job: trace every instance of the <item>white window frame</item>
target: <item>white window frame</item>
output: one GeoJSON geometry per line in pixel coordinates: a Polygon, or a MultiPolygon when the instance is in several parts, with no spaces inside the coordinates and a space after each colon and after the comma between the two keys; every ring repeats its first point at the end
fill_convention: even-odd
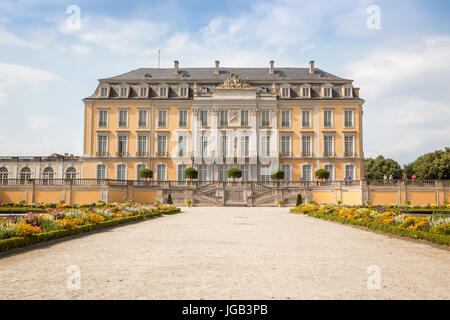
{"type": "Polygon", "coordinates": [[[64,173],[64,179],[72,179],[76,179],[78,175],[78,171],[76,169],[73,165],[69,165],[69,166],[65,168],[64,173]],[[68,178],[67,175],[68,174],[74,175],[73,174],[76,176],[74,178],[72,177],[68,178]],[[72,171],[68,172],[69,169],[73,169],[75,170],[74,172],[72,171]]]}
{"type": "Polygon", "coordinates": [[[167,181],[168,171],[168,167],[167,163],[159,162],[157,162],[155,167],[156,169],[156,176],[155,174],[156,181],[167,181]],[[159,166],[165,167],[164,168],[164,175],[163,180],[158,179],[159,175],[159,169],[158,171],[159,166]]]}
{"type": "Polygon", "coordinates": [[[322,111],[323,117],[323,124],[322,122],[323,128],[334,128],[334,109],[326,108],[325,107],[322,111]],[[325,116],[326,112],[331,112],[331,125],[329,126],[326,125],[326,118],[325,116]]]}
{"type": "Polygon", "coordinates": [[[179,134],[177,138],[177,156],[181,157],[188,157],[189,153],[189,136],[186,134],[179,134]],[[182,138],[184,142],[183,141],[185,148],[183,155],[181,156],[180,155],[180,148],[181,146],[179,142],[180,142],[180,138],[182,138]]]}
{"type": "Polygon", "coordinates": [[[280,156],[291,156],[292,154],[292,139],[291,135],[283,134],[281,134],[280,137],[280,156]],[[288,138],[289,144],[288,149],[290,149],[286,152],[286,151],[287,150],[283,150],[283,138],[288,138]],[[288,153],[286,154],[284,153],[288,153]]]}
{"type": "Polygon", "coordinates": [[[242,135],[240,139],[240,156],[243,157],[247,157],[249,156],[250,142],[250,137],[247,135],[242,135]],[[246,142],[247,139],[247,144],[246,142]]]}
{"type": "Polygon", "coordinates": [[[312,128],[312,109],[310,109],[302,108],[301,111],[301,127],[304,128],[312,128]],[[309,126],[304,126],[303,116],[303,112],[308,112],[309,114],[308,123],[309,121],[309,126]]]}
{"type": "Polygon", "coordinates": [[[280,128],[291,128],[292,120],[291,122],[291,117],[292,113],[290,109],[280,109],[280,128]],[[283,113],[288,113],[288,125],[283,125],[283,113]]]}
{"type": "Polygon", "coordinates": [[[290,163],[281,163],[280,167],[280,171],[281,170],[285,173],[284,175],[284,179],[282,180],[286,181],[290,181],[294,180],[292,178],[292,164],[290,163]],[[290,176],[288,180],[287,177],[286,172],[287,171],[283,170],[283,166],[284,168],[285,166],[289,167],[290,176]]]}
{"type": "Polygon", "coordinates": [[[355,134],[353,133],[344,133],[343,144],[343,153],[345,157],[347,157],[346,152],[346,141],[345,141],[347,137],[351,137],[352,139],[352,151],[351,149],[352,155],[348,157],[353,157],[355,154],[355,134]]]}
{"type": "Polygon", "coordinates": [[[270,141],[271,139],[272,138],[268,135],[262,135],[261,138],[260,142],[261,142],[260,148],[260,152],[262,157],[267,157],[271,155],[270,149],[271,145],[270,141]],[[264,152],[265,151],[267,152],[264,152]]]}
{"type": "Polygon", "coordinates": [[[241,181],[249,181],[250,176],[249,173],[250,172],[249,165],[247,164],[242,164],[241,166],[240,164],[241,173],[242,171],[241,181]],[[247,173],[245,175],[244,171],[245,172],[247,173]],[[245,167],[245,170],[244,169],[245,167]]]}
{"type": "Polygon", "coordinates": [[[280,94],[282,98],[290,98],[291,96],[291,91],[290,93],[291,89],[290,91],[291,88],[287,86],[283,86],[279,89],[281,90],[281,94],[280,94]]]}
{"type": "Polygon", "coordinates": [[[143,178],[140,178],[139,175],[139,171],[143,169],[147,169],[147,164],[145,163],[139,162],[141,163],[136,163],[136,180],[140,181],[144,181],[147,179],[143,178]],[[140,169],[139,168],[140,166],[144,166],[144,168],[140,169]]]}
{"type": "Polygon", "coordinates": [[[108,177],[107,173],[108,169],[108,168],[107,164],[103,163],[97,163],[96,166],[96,179],[107,179],[108,177]],[[98,169],[99,167],[103,167],[104,169],[104,177],[102,178],[99,177],[98,173],[99,173],[98,169]]]}
{"type": "Polygon", "coordinates": [[[179,97],[186,98],[189,96],[189,87],[187,86],[180,86],[179,91],[179,97]],[[183,94],[183,90],[187,91],[185,92],[187,93],[183,95],[182,92],[183,94]]]}
{"type": "Polygon", "coordinates": [[[249,110],[241,110],[240,115],[240,122],[241,126],[249,126],[250,124],[250,114],[249,110]],[[243,114],[246,113],[246,117],[247,123],[245,124],[243,124],[243,117],[244,119],[243,114]]]}
{"type": "Polygon", "coordinates": [[[331,98],[333,97],[333,93],[332,86],[326,86],[322,87],[322,97],[325,98],[331,98]],[[326,95],[327,90],[329,90],[329,95],[326,95]]]}
{"type": "Polygon", "coordinates": [[[178,109],[178,127],[181,128],[189,128],[189,109],[184,108],[182,109],[178,109]],[[182,112],[186,112],[186,124],[187,125],[183,126],[180,125],[181,115],[182,112]]]}
{"type": "Polygon", "coordinates": [[[117,155],[120,156],[128,156],[129,144],[129,137],[128,132],[118,132],[117,135],[117,155]],[[125,152],[121,152],[120,147],[119,149],[120,142],[120,138],[122,137],[126,137],[125,142],[126,140],[126,143],[125,152]]]}
{"type": "Polygon", "coordinates": [[[346,128],[354,128],[355,126],[355,109],[353,108],[344,108],[343,111],[343,127],[346,128]],[[348,112],[350,111],[352,113],[351,124],[353,125],[349,126],[346,126],[346,119],[345,115],[347,111],[348,112]]]}
{"type": "Polygon", "coordinates": [[[272,126],[271,125],[270,110],[261,110],[260,113],[260,126],[264,128],[272,126]],[[263,120],[265,120],[263,116],[263,114],[267,114],[268,115],[267,120],[268,120],[268,124],[267,125],[263,124],[263,120]]]}
{"type": "Polygon", "coordinates": [[[124,181],[128,180],[128,167],[126,163],[117,163],[115,167],[115,174],[116,180],[124,181]],[[119,179],[119,166],[124,166],[125,168],[125,179],[119,179]]]}
{"type": "Polygon", "coordinates": [[[307,133],[302,133],[301,138],[301,150],[300,150],[302,158],[303,157],[312,157],[313,153],[313,134],[311,133],[305,134],[307,133]],[[309,150],[308,154],[305,153],[303,149],[303,139],[306,138],[307,136],[310,140],[309,146],[309,150]]]}
{"type": "Polygon", "coordinates": [[[334,133],[330,133],[324,132],[323,135],[323,148],[322,152],[324,157],[334,157],[335,151],[335,140],[334,133]],[[326,143],[325,138],[331,137],[331,155],[326,155],[326,143]]]}
{"type": "Polygon", "coordinates": [[[169,86],[167,85],[163,85],[159,86],[159,88],[158,93],[160,98],[168,98],[169,90],[169,86]],[[165,90],[165,94],[163,96],[162,94],[162,90],[165,90]]]}
{"type": "Polygon", "coordinates": [[[163,154],[168,155],[168,147],[169,142],[168,135],[167,133],[161,134],[163,133],[157,133],[156,144],[156,151],[157,155],[163,156],[165,155],[163,154]],[[165,137],[165,150],[160,151],[159,148],[159,138],[161,137],[165,137]]]}
{"type": "Polygon", "coordinates": [[[346,171],[347,173],[347,167],[349,166],[353,166],[353,171],[352,173],[351,180],[355,180],[356,178],[356,165],[353,163],[346,163],[344,166],[344,178],[347,178],[346,171]]]}
{"type": "Polygon", "coordinates": [[[100,97],[106,98],[109,97],[109,87],[102,86],[100,89],[100,97]],[[106,94],[104,96],[103,94],[103,90],[106,90],[106,94]]]}
{"type": "Polygon", "coordinates": [[[184,172],[189,166],[187,164],[181,163],[179,165],[178,163],[176,167],[177,181],[187,181],[187,180],[184,176],[184,172]],[[180,168],[181,166],[185,166],[186,167],[183,171],[183,173],[181,177],[179,176],[180,174],[180,168]]]}
{"type": "Polygon", "coordinates": [[[219,125],[220,127],[224,127],[229,126],[230,118],[229,120],[230,114],[229,110],[220,110],[219,113],[219,125]],[[224,123],[224,119],[223,115],[226,114],[226,124],[222,124],[224,123]]]}
{"type": "Polygon", "coordinates": [[[335,181],[335,165],[332,163],[327,163],[323,164],[323,169],[327,170],[326,169],[326,166],[330,166],[332,167],[331,171],[329,170],[328,170],[330,174],[328,181],[335,181]]]}
{"type": "Polygon", "coordinates": [[[347,85],[342,88],[342,96],[346,98],[352,98],[353,96],[353,89],[352,91],[353,87],[351,85],[347,85]],[[346,90],[349,90],[349,95],[346,94],[346,90]]]}
{"type": "Polygon", "coordinates": [[[144,133],[138,132],[136,136],[136,155],[139,156],[147,156],[148,154],[148,146],[149,142],[148,133],[144,133]],[[143,153],[140,153],[139,147],[140,137],[146,137],[146,140],[145,149],[143,153]]]}
{"type": "Polygon", "coordinates": [[[118,108],[117,115],[117,127],[120,128],[128,128],[129,120],[129,109],[127,108],[118,108]],[[124,126],[120,124],[120,113],[122,112],[126,112],[126,124],[124,126]]]}
{"type": "Polygon", "coordinates": [[[157,128],[167,128],[168,126],[168,117],[169,115],[168,108],[158,108],[157,111],[157,128]],[[160,112],[163,111],[164,111],[166,116],[165,117],[165,125],[160,125],[160,112]]]}
{"type": "Polygon", "coordinates": [[[148,97],[149,89],[149,87],[147,86],[143,86],[139,87],[139,96],[142,97],[146,97],[144,98],[148,97]],[[145,90],[144,94],[142,94],[143,92],[141,91],[145,90]]]}
{"type": "Polygon", "coordinates": [[[149,118],[149,113],[147,108],[138,108],[137,127],[140,128],[148,128],[149,118]],[[143,127],[141,124],[141,120],[140,115],[141,117],[141,111],[144,111],[146,114],[145,120],[145,124],[143,127]]]}
{"type": "Polygon", "coordinates": [[[304,98],[311,98],[311,87],[309,86],[302,86],[301,89],[301,97],[304,98]],[[308,94],[306,95],[304,95],[304,90],[307,90],[308,92],[308,94]]]}
{"type": "Polygon", "coordinates": [[[126,87],[123,86],[119,87],[119,96],[122,98],[127,98],[129,95],[129,87],[126,87]],[[125,88],[126,92],[124,96],[123,94],[123,91],[125,88]]]}
{"type": "Polygon", "coordinates": [[[97,111],[97,128],[108,128],[109,126],[109,109],[105,108],[99,108],[97,111]],[[100,126],[100,116],[101,112],[106,112],[106,126],[100,126]]]}
{"type": "Polygon", "coordinates": [[[97,133],[97,144],[96,153],[99,154],[104,152],[100,152],[100,141],[99,137],[102,136],[106,137],[106,152],[104,154],[105,156],[109,154],[109,134],[107,133],[97,133]]]}
{"type": "Polygon", "coordinates": [[[313,181],[314,177],[314,169],[312,164],[308,163],[304,163],[303,165],[302,163],[301,177],[306,181],[313,181]],[[304,170],[305,166],[308,166],[310,169],[310,177],[305,177],[304,172],[305,174],[304,170]],[[307,179],[308,178],[310,179],[307,179]]]}
{"type": "Polygon", "coordinates": [[[209,111],[207,110],[200,110],[198,114],[199,119],[198,119],[202,128],[210,126],[209,125],[209,111]],[[203,125],[202,119],[201,115],[203,114],[201,113],[206,113],[206,125],[203,125]]]}

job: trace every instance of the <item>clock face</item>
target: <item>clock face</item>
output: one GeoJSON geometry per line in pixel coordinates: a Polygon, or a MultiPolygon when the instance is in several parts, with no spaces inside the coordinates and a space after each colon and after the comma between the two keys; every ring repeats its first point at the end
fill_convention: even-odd
{"type": "Polygon", "coordinates": [[[231,120],[232,122],[236,122],[238,119],[238,112],[236,111],[232,111],[231,114],[231,120]]]}

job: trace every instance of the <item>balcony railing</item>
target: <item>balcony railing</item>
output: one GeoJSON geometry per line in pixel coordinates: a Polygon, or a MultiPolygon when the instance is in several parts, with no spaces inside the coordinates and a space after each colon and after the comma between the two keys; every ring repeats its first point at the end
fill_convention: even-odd
{"type": "Polygon", "coordinates": [[[104,157],[108,155],[108,152],[98,151],[96,153],[97,158],[98,157],[104,157]]]}
{"type": "Polygon", "coordinates": [[[301,155],[303,157],[311,157],[312,156],[312,152],[302,152],[301,155]]]}
{"type": "Polygon", "coordinates": [[[352,151],[345,151],[344,154],[345,157],[354,157],[354,152],[352,151]]]}
{"type": "Polygon", "coordinates": [[[146,152],[138,152],[140,151],[136,152],[136,156],[139,157],[144,157],[148,156],[148,153],[146,152]]]}
{"type": "Polygon", "coordinates": [[[333,152],[325,151],[323,153],[324,158],[325,157],[334,157],[334,153],[333,152]]]}
{"type": "Polygon", "coordinates": [[[289,151],[281,151],[280,154],[280,156],[285,157],[291,157],[292,155],[293,154],[289,151]]]}
{"type": "Polygon", "coordinates": [[[121,157],[126,157],[128,156],[128,152],[123,151],[121,152],[116,152],[116,156],[121,157]]]}
{"type": "Polygon", "coordinates": [[[161,157],[167,157],[168,154],[167,151],[157,151],[156,156],[161,157]]]}

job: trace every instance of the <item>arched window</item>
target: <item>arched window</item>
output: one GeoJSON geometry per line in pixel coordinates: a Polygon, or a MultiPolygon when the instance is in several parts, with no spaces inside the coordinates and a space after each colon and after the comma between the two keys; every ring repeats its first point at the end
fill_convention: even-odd
{"type": "Polygon", "coordinates": [[[303,180],[310,181],[314,180],[313,179],[312,165],[308,164],[306,164],[302,166],[302,176],[303,180]]]}
{"type": "Polygon", "coordinates": [[[8,182],[8,171],[6,167],[1,167],[0,170],[0,183],[3,184],[7,184],[8,182]]]}
{"type": "Polygon", "coordinates": [[[23,184],[25,183],[25,180],[30,179],[31,179],[31,169],[29,167],[25,167],[20,170],[20,183],[23,184]]]}
{"type": "Polygon", "coordinates": [[[355,166],[352,164],[347,164],[349,165],[345,165],[345,178],[349,180],[354,180],[355,178],[355,166]]]}
{"type": "Polygon", "coordinates": [[[106,165],[104,164],[98,164],[96,170],[96,175],[97,179],[106,179],[106,165]]]}
{"type": "Polygon", "coordinates": [[[43,171],[43,176],[42,174],[43,180],[43,184],[52,183],[52,181],[54,177],[54,170],[50,167],[46,167],[43,171]]]}
{"type": "Polygon", "coordinates": [[[284,180],[287,181],[291,181],[292,179],[292,172],[291,165],[289,164],[282,164],[281,167],[281,169],[284,173],[284,180]]]}
{"type": "Polygon", "coordinates": [[[66,179],[76,179],[77,175],[76,169],[74,167],[70,167],[66,169],[66,173],[65,175],[66,179]]]}
{"type": "Polygon", "coordinates": [[[163,181],[167,180],[167,165],[165,164],[157,164],[157,181],[163,181]]]}

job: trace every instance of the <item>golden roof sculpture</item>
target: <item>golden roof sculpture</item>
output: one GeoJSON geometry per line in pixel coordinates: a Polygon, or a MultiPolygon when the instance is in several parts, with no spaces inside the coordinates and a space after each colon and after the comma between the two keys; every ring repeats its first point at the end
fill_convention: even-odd
{"type": "Polygon", "coordinates": [[[228,79],[224,80],[224,82],[219,86],[216,88],[225,89],[242,89],[251,88],[251,86],[243,80],[239,78],[239,77],[236,73],[232,73],[228,79]]]}

